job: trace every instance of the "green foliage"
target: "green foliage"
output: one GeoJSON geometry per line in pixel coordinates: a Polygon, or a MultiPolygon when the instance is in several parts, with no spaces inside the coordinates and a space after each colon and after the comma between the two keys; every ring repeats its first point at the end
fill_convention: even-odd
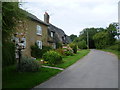
{"type": "Polygon", "coordinates": [[[120,49],[118,45],[113,45],[108,47],[105,49],[115,50],[119,50],[120,52],[120,49]]]}
{"type": "Polygon", "coordinates": [[[36,44],[32,46],[31,47],[31,56],[37,58],[42,58],[42,55],[46,52],[52,49],[50,46],[43,46],[41,50],[36,44]]]}
{"type": "Polygon", "coordinates": [[[79,39],[80,40],[76,43],[83,41],[83,40],[87,42],[87,34],[88,32],[89,45],[90,48],[95,48],[95,46],[94,42],[93,37],[96,33],[101,31],[103,29],[101,28],[86,28],[82,30],[84,31],[80,32],[79,39]]]}
{"type": "Polygon", "coordinates": [[[69,36],[72,41],[74,41],[75,37],[76,39],[77,37],[78,36],[73,34],[69,36]]]}
{"type": "Polygon", "coordinates": [[[106,29],[109,34],[111,36],[112,40],[116,34],[117,36],[117,32],[116,25],[117,24],[113,23],[112,24],[111,23],[107,29],[106,29]]]}
{"type": "Polygon", "coordinates": [[[59,49],[57,48],[62,48],[62,44],[59,42],[57,43],[56,44],[56,48],[59,49]]]}
{"type": "Polygon", "coordinates": [[[84,40],[81,41],[76,44],[78,44],[78,48],[81,49],[87,49],[86,41],[84,40]]]}
{"type": "Polygon", "coordinates": [[[29,72],[38,71],[41,66],[40,65],[39,61],[35,60],[34,60],[31,58],[24,57],[21,59],[20,68],[19,70],[23,72],[29,72]]]}
{"type": "Polygon", "coordinates": [[[115,44],[108,47],[105,49],[113,50],[120,51],[120,41],[116,41],[115,44]]]}
{"type": "Polygon", "coordinates": [[[76,55],[77,51],[77,45],[74,43],[70,43],[72,44],[69,44],[72,49],[73,49],[73,53],[75,53],[76,55]]]}
{"type": "Polygon", "coordinates": [[[61,62],[62,61],[62,57],[58,52],[52,51],[47,51],[43,56],[43,58],[46,62],[47,60],[50,65],[55,64],[57,64],[61,62]]]}
{"type": "Polygon", "coordinates": [[[74,52],[73,54],[73,49],[68,45],[63,47],[64,55],[69,56],[73,56],[74,52]]]}
{"type": "Polygon", "coordinates": [[[64,52],[62,48],[59,48],[55,50],[57,52],[61,54],[62,55],[64,55],[64,52]]]}
{"type": "Polygon", "coordinates": [[[15,46],[10,42],[11,38],[12,37],[10,37],[13,32],[15,32],[15,28],[17,24],[17,20],[18,21],[24,17],[25,17],[25,13],[17,6],[19,6],[19,2],[2,2],[2,42],[3,46],[2,49],[3,54],[2,52],[3,62],[2,61],[4,67],[5,66],[10,65],[15,63],[15,46]]]}
{"type": "Polygon", "coordinates": [[[94,39],[95,43],[96,48],[101,49],[105,48],[110,45],[109,36],[108,32],[100,32],[98,33],[93,36],[93,41],[94,39]]]}
{"type": "Polygon", "coordinates": [[[15,30],[15,26],[17,25],[17,21],[19,21],[19,20],[24,18],[26,16],[24,11],[19,8],[18,5],[19,7],[19,2],[2,2],[2,38],[4,42],[7,38],[8,40],[8,38],[12,32],[13,33],[15,30]]]}
{"type": "Polygon", "coordinates": [[[2,65],[3,67],[15,64],[16,60],[15,59],[15,47],[13,43],[4,43],[2,46],[2,65]]]}
{"type": "Polygon", "coordinates": [[[64,51],[64,54],[67,56],[73,56],[73,51],[71,50],[66,50],[68,51],[64,51]]]}

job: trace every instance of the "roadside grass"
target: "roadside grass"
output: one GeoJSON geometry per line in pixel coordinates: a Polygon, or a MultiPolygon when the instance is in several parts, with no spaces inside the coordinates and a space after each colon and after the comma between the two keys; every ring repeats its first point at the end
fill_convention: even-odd
{"type": "Polygon", "coordinates": [[[40,68],[38,72],[18,72],[15,70],[15,66],[10,66],[8,67],[3,69],[3,75],[2,73],[3,77],[1,78],[3,78],[2,82],[3,86],[2,85],[3,89],[6,88],[32,88],[37,85],[47,80],[51,77],[55,75],[60,72],[62,71],[60,70],[48,68],[40,68]]]}
{"type": "MultiPolygon", "coordinates": [[[[3,89],[6,88],[30,88],[28,89],[35,87],[37,85],[38,85],[47,80],[51,77],[55,75],[60,72],[61,72],[61,70],[48,68],[40,68],[38,72],[17,72],[15,68],[16,68],[15,65],[13,66],[9,66],[5,68],[3,68],[2,73],[2,84],[3,89]]],[[[63,63],[61,63],[55,66],[55,67],[66,68],[74,63],[89,53],[90,50],[81,50],[77,52],[78,53],[72,56],[67,56],[63,58],[63,63]]]]}
{"type": "Polygon", "coordinates": [[[116,55],[117,56],[118,56],[119,61],[120,59],[120,51],[116,50],[104,49],[102,49],[103,51],[110,52],[116,55]]]}
{"type": "Polygon", "coordinates": [[[77,54],[72,55],[74,56],[66,56],[63,58],[63,62],[59,64],[55,65],[43,64],[45,65],[57,67],[62,68],[66,68],[71,65],[77,61],[82,58],[89,53],[90,50],[86,50],[88,49],[84,50],[81,50],[77,52],[77,54]]]}

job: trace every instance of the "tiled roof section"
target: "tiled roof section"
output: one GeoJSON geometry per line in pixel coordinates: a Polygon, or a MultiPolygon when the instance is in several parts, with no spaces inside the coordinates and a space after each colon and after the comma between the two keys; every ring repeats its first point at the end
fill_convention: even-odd
{"type": "Polygon", "coordinates": [[[30,17],[30,18],[43,24],[48,26],[49,24],[46,23],[37,18],[36,16],[28,12],[26,12],[28,17],[30,17]]]}

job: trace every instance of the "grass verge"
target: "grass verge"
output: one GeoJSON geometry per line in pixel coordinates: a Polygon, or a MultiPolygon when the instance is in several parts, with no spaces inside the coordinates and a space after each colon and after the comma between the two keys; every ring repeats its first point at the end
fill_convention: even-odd
{"type": "Polygon", "coordinates": [[[81,50],[77,52],[78,53],[73,56],[67,56],[63,58],[63,63],[61,63],[57,65],[53,65],[45,64],[45,65],[57,67],[62,68],[66,68],[74,63],[89,53],[90,50],[81,50]]]}
{"type": "Polygon", "coordinates": [[[119,61],[120,59],[120,51],[107,49],[102,49],[103,51],[110,52],[118,56],[119,61]]]}
{"type": "Polygon", "coordinates": [[[16,66],[9,66],[11,67],[4,68],[3,71],[3,81],[2,85],[3,83],[3,88],[32,88],[37,85],[49,79],[50,77],[56,75],[59,71],[60,73],[60,70],[47,68],[39,68],[41,69],[37,72],[16,72],[15,67],[16,66]]]}

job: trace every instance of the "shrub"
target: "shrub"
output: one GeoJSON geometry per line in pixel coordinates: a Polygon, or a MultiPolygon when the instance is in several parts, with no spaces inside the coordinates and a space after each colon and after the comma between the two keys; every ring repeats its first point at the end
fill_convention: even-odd
{"type": "Polygon", "coordinates": [[[68,46],[70,45],[66,46],[63,46],[64,55],[68,56],[72,56],[73,55],[73,51],[71,47],[68,46]]]}
{"type": "Polygon", "coordinates": [[[59,49],[57,48],[62,48],[62,44],[59,42],[57,43],[56,44],[56,48],[59,49]]]}
{"type": "Polygon", "coordinates": [[[77,51],[77,45],[75,43],[71,43],[70,46],[73,50],[73,54],[74,52],[76,55],[77,51]]]}
{"type": "Polygon", "coordinates": [[[118,50],[118,45],[113,45],[108,47],[105,49],[117,50],[118,50]]]}
{"type": "Polygon", "coordinates": [[[53,49],[49,46],[43,46],[42,49],[39,49],[37,45],[36,44],[32,46],[31,47],[31,56],[37,58],[42,58],[43,54],[48,51],[53,49]]]}
{"type": "Polygon", "coordinates": [[[59,54],[64,55],[64,52],[62,48],[58,48],[60,49],[56,49],[56,52],[61,53],[59,54]]]}
{"type": "Polygon", "coordinates": [[[52,51],[48,51],[43,55],[43,59],[46,61],[48,61],[48,63],[52,65],[53,64],[57,64],[61,62],[62,61],[62,57],[58,52],[52,51]]]}
{"type": "Polygon", "coordinates": [[[10,43],[6,42],[8,43],[3,43],[2,50],[2,66],[4,67],[10,65],[12,65],[16,63],[15,56],[15,45],[12,43],[10,43]]]}
{"type": "Polygon", "coordinates": [[[120,41],[116,41],[115,44],[106,48],[107,49],[115,50],[120,51],[120,46],[119,48],[120,44],[120,41]]]}
{"type": "Polygon", "coordinates": [[[64,54],[67,56],[72,56],[73,54],[73,52],[69,50],[68,51],[64,51],[64,54]]]}
{"type": "Polygon", "coordinates": [[[24,71],[29,72],[38,71],[41,66],[39,62],[40,61],[34,60],[31,58],[23,57],[21,60],[20,67],[19,71],[26,72],[24,71]]]}
{"type": "Polygon", "coordinates": [[[77,43],[79,49],[87,49],[86,41],[84,40],[81,41],[77,43]]]}

